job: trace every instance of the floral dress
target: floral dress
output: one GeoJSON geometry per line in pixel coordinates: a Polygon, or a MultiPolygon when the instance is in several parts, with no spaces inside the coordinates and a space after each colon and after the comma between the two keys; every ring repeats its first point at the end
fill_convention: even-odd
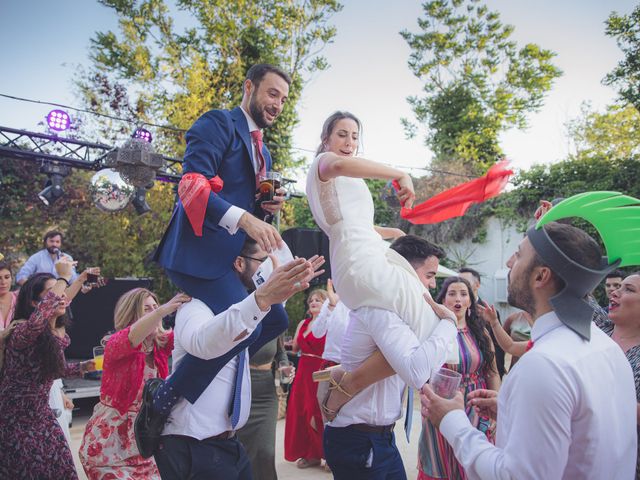
{"type": "Polygon", "coordinates": [[[95,406],[93,414],[86,426],[85,432],[79,453],[82,464],[89,479],[94,480],[129,479],[133,480],[144,479],[161,479],[153,458],[146,459],[140,456],[136,445],[133,425],[141,404],[142,392],[146,380],[156,377],[156,368],[152,368],[145,364],[143,375],[143,381],[139,387],[135,401],[123,415],[115,408],[111,406],[110,397],[101,397],[100,402],[95,406]]]}
{"type": "MultiPolygon", "coordinates": [[[[424,420],[418,447],[419,473],[418,480],[424,480],[438,478],[444,478],[452,480],[462,480],[467,478],[463,469],[456,459],[452,449],[448,442],[428,420],[424,420]]],[[[464,396],[466,405],[466,397],[468,393],[474,390],[487,388],[487,380],[480,370],[483,360],[482,354],[474,337],[467,328],[459,329],[457,337],[460,359],[459,364],[445,364],[444,367],[457,371],[462,374],[460,389],[464,396]]],[[[471,424],[486,434],[488,438],[492,440],[492,426],[489,419],[479,417],[471,407],[467,406],[465,410],[471,424]]]]}
{"type": "MultiPolygon", "coordinates": [[[[41,369],[41,353],[38,340],[42,334],[46,334],[60,298],[52,292],[48,292],[28,320],[15,328],[6,346],[5,361],[0,380],[0,478],[4,479],[71,480],[78,479],[71,452],[63,432],[48,402],[53,379],[45,378],[41,369]]],[[[80,364],[65,364],[64,376],[80,375],[80,364]]],[[[66,335],[62,338],[55,336],[59,347],[59,355],[63,357],[63,351],[70,343],[70,338],[66,335]]]]}

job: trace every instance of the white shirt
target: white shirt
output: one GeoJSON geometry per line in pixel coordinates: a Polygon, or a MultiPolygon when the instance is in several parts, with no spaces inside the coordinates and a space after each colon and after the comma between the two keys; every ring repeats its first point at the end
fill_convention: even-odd
{"type": "MultiPolygon", "coordinates": [[[[251,333],[268,312],[262,312],[256,303],[254,293],[216,316],[201,300],[194,299],[180,307],[176,316],[172,371],[175,371],[181,360],[187,353],[203,359],[215,358],[227,352],[244,339],[233,341],[245,330],[251,333]]],[[[189,403],[186,399],[181,398],[171,412],[163,431],[163,435],[177,434],[192,437],[201,440],[233,429],[228,413],[232,398],[232,393],[235,382],[238,361],[236,357],[227,363],[194,404],[189,403]]],[[[241,391],[241,408],[239,422],[235,429],[241,428],[248,419],[251,402],[250,376],[247,357],[244,368],[241,391]]]]}
{"type": "Polygon", "coordinates": [[[325,300],[319,313],[318,316],[312,324],[311,331],[316,338],[320,338],[326,335],[324,351],[323,350],[322,358],[333,361],[337,363],[341,363],[341,346],[347,327],[349,320],[349,310],[340,300],[332,311],[329,307],[329,301],[325,300]]]}
{"type": "MultiPolygon", "coordinates": [[[[241,216],[247,211],[232,204],[230,207],[220,220],[219,225],[227,230],[232,235],[236,233],[238,229],[238,223],[241,216]]],[[[257,154],[257,150],[255,145],[252,140],[251,144],[252,146],[252,161],[256,175],[260,171],[260,166],[257,154]]],[[[241,106],[241,110],[247,120],[249,131],[250,133],[259,129],[257,125],[250,115],[241,106]]]]}
{"type": "Polygon", "coordinates": [[[457,329],[450,321],[440,321],[430,337],[421,344],[415,334],[401,318],[391,311],[370,307],[361,307],[351,312],[346,334],[342,346],[342,366],[348,371],[354,371],[378,348],[397,374],[369,386],[343,406],[335,419],[329,425],[339,427],[362,423],[381,426],[392,424],[402,416],[402,398],[406,383],[416,388],[421,388],[429,379],[433,371],[437,371],[445,362],[448,344],[456,339],[457,329]]]}
{"type": "Polygon", "coordinates": [[[538,318],[532,329],[533,349],[523,356],[506,377],[498,396],[497,442],[495,446],[488,442],[484,434],[473,428],[462,410],[451,411],[442,419],[440,431],[452,446],[456,456],[471,479],[561,479],[625,479],[635,479],[636,457],[636,399],[633,375],[630,365],[619,346],[592,323],[590,342],[585,341],[563,324],[553,311],[538,318]]]}

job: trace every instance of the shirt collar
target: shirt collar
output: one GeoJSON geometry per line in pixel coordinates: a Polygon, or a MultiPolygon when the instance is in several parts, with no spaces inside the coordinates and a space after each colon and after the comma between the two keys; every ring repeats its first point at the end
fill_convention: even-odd
{"type": "Polygon", "coordinates": [[[261,130],[259,128],[248,112],[246,112],[242,106],[240,108],[248,122],[249,131],[252,132],[257,130],[261,130]]]}
{"type": "Polygon", "coordinates": [[[563,324],[558,317],[553,310],[537,318],[534,323],[531,332],[531,339],[535,342],[540,338],[556,328],[563,326],[563,324]]]}

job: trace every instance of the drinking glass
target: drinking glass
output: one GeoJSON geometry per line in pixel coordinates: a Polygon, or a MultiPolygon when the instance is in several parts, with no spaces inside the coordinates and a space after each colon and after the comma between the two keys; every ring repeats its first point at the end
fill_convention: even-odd
{"type": "Polygon", "coordinates": [[[429,383],[434,392],[442,398],[449,399],[453,398],[458,390],[461,379],[461,374],[455,371],[446,368],[442,368],[432,376],[429,383]]]}
{"type": "Polygon", "coordinates": [[[99,277],[99,269],[96,267],[91,267],[87,273],[87,279],[85,283],[89,285],[97,285],[99,277]]]}
{"type": "Polygon", "coordinates": [[[293,364],[287,360],[279,361],[279,364],[280,384],[290,384],[293,379],[293,364]]]}
{"type": "Polygon", "coordinates": [[[259,176],[259,190],[260,196],[258,201],[262,204],[277,204],[272,198],[277,195],[277,190],[280,189],[282,177],[280,172],[269,171],[264,174],[259,176]]]}
{"type": "Polygon", "coordinates": [[[97,371],[102,371],[103,369],[104,353],[104,347],[102,346],[95,346],[97,347],[93,347],[93,354],[95,365],[96,372],[97,371]]]}

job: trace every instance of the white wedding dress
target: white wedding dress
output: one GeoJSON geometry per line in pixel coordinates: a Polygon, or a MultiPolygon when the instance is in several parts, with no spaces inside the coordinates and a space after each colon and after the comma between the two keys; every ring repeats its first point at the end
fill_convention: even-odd
{"type": "MultiPolygon", "coordinates": [[[[330,250],[331,277],[341,301],[351,310],[366,306],[393,311],[408,325],[422,342],[429,336],[440,321],[423,296],[426,290],[410,263],[388,245],[374,229],[374,204],[368,188],[363,179],[347,177],[338,177],[325,182],[321,181],[318,174],[318,163],[322,153],[313,162],[307,176],[306,191],[310,208],[316,222],[330,239],[330,250]]],[[[452,344],[447,358],[457,362],[457,349],[452,344]]]]}

